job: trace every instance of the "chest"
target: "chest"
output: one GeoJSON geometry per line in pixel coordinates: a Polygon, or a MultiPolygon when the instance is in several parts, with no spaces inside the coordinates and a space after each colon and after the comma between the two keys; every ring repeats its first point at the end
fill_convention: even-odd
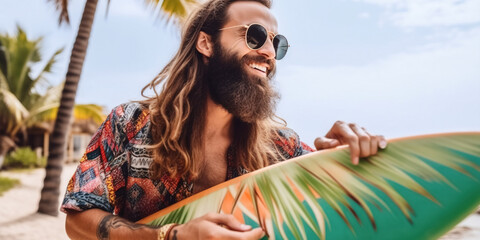
{"type": "Polygon", "coordinates": [[[195,180],[193,189],[193,193],[197,193],[213,186],[219,184],[223,182],[227,179],[227,170],[228,166],[227,157],[227,150],[228,146],[221,146],[221,147],[217,145],[216,147],[212,146],[206,148],[199,177],[195,180]]]}

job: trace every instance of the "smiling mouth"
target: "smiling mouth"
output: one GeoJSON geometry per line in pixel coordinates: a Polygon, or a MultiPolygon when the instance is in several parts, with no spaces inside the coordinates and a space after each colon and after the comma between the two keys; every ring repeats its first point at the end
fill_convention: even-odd
{"type": "Polygon", "coordinates": [[[257,70],[263,73],[263,74],[267,74],[267,72],[268,68],[265,66],[253,63],[247,65],[249,66],[249,67],[253,69],[257,70]]]}

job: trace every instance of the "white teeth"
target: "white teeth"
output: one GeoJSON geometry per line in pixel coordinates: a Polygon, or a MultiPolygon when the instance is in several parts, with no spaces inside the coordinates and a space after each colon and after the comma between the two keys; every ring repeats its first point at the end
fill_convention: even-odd
{"type": "Polygon", "coordinates": [[[267,70],[268,69],[264,66],[261,66],[256,64],[249,64],[249,66],[255,69],[259,70],[263,72],[266,72],[267,70]]]}

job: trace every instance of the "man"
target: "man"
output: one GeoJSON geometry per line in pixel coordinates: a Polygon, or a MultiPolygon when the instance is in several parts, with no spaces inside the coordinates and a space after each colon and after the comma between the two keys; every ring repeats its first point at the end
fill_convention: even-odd
{"type": "MultiPolygon", "coordinates": [[[[125,104],[115,108],[93,138],[75,174],[69,183],[62,210],[67,213],[66,228],[68,235],[73,239],[260,239],[264,234],[262,230],[242,225],[231,216],[211,213],[181,225],[167,225],[158,229],[132,223],[196,193],[232,178],[277,162],[304,154],[313,150],[301,142],[295,132],[275,120],[274,110],[278,96],[271,86],[276,60],[282,58],[288,47],[285,36],[277,35],[277,22],[269,10],[270,4],[268,0],[243,1],[227,0],[212,0],[205,4],[187,21],[179,51],[157,77],[146,88],[154,89],[163,82],[162,91],[142,102],[125,104]]],[[[352,160],[356,165],[360,158],[375,154],[379,146],[386,147],[384,137],[369,135],[363,128],[337,121],[325,137],[315,139],[316,149],[330,148],[349,143],[352,160]]]]}

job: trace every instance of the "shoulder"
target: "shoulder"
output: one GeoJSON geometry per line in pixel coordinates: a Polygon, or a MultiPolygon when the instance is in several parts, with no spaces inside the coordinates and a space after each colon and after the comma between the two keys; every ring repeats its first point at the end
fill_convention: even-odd
{"type": "Polygon", "coordinates": [[[117,122],[121,123],[136,122],[141,121],[146,117],[148,117],[150,112],[147,106],[137,102],[128,102],[130,103],[126,103],[119,105],[114,108],[110,114],[110,118],[114,119],[117,122]]]}
{"type": "Polygon", "coordinates": [[[110,129],[113,135],[119,137],[124,136],[130,141],[138,132],[148,128],[150,123],[150,112],[147,106],[137,102],[128,102],[114,107],[108,116],[104,123],[103,129],[110,129]]]}

